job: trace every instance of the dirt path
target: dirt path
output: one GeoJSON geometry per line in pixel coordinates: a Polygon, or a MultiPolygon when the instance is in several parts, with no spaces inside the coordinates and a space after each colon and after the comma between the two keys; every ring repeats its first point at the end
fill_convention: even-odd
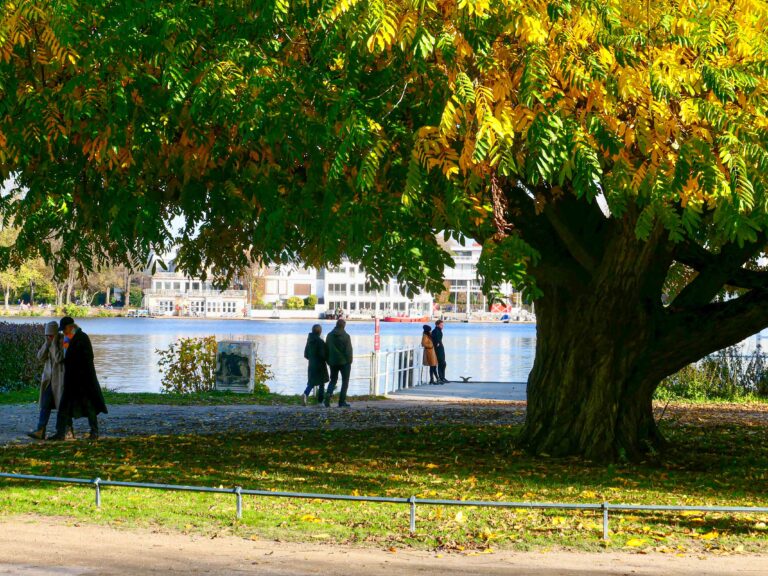
{"type": "MultiPolygon", "coordinates": [[[[249,405],[215,406],[117,405],[109,406],[109,414],[100,416],[100,434],[105,437],[117,437],[180,434],[209,434],[225,432],[278,431],[328,429],[354,429],[461,424],[520,424],[524,421],[525,403],[453,402],[430,402],[407,400],[390,401],[352,402],[352,408],[341,409],[336,407],[328,409],[321,406],[271,406],[249,405]]],[[[3,417],[0,423],[0,445],[31,442],[26,434],[37,421],[37,404],[1,406],[3,417]]],[[[75,422],[76,431],[81,435],[87,434],[87,424],[84,418],[75,422]]]]}
{"type": "Polygon", "coordinates": [[[444,576],[486,574],[490,575],[571,576],[711,576],[768,575],[768,557],[749,556],[707,557],[619,553],[592,554],[563,552],[523,553],[508,552],[474,555],[445,554],[423,551],[399,550],[395,552],[319,544],[299,544],[268,541],[253,541],[230,537],[212,539],[144,530],[119,530],[107,527],[77,524],[66,520],[30,516],[0,520],[0,575],[37,576],[102,576],[125,575],[138,576],[162,574],[207,575],[251,574],[283,576],[314,575],[334,576],[341,575],[386,576],[435,575],[444,576]]]}

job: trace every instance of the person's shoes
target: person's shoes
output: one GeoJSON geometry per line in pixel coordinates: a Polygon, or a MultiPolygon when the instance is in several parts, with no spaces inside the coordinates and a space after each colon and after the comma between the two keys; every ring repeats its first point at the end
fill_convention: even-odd
{"type": "Polygon", "coordinates": [[[444,378],[442,380],[441,378],[440,384],[445,384],[450,382],[450,381],[444,378]]]}
{"type": "Polygon", "coordinates": [[[88,439],[92,441],[98,440],[99,436],[99,435],[98,431],[92,430],[91,430],[89,434],[88,439]]]}
{"type": "Polygon", "coordinates": [[[339,407],[342,408],[351,408],[351,406],[349,403],[345,402],[341,403],[339,403],[339,407]]]}
{"type": "Polygon", "coordinates": [[[307,396],[306,394],[302,394],[301,397],[301,399],[303,406],[307,406],[307,396]]]}
{"type": "Polygon", "coordinates": [[[45,438],[45,430],[43,429],[39,429],[41,430],[37,430],[30,432],[27,433],[27,436],[33,439],[38,440],[44,440],[45,438]]]}
{"type": "Polygon", "coordinates": [[[47,438],[48,441],[64,441],[66,437],[64,436],[66,435],[57,433],[47,438]]]}
{"type": "Polygon", "coordinates": [[[66,431],[65,436],[66,440],[75,440],[76,438],[73,427],[69,426],[66,431]]]}
{"type": "Polygon", "coordinates": [[[330,408],[330,399],[328,398],[326,398],[323,403],[323,404],[326,408],[330,408]]]}

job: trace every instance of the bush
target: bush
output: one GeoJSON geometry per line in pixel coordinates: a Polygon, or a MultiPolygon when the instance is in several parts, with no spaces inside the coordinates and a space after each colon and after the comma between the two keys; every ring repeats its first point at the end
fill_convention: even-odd
{"type": "Polygon", "coordinates": [[[310,309],[314,309],[318,302],[318,297],[313,294],[304,299],[304,304],[306,308],[310,309]]]}
{"type": "MultiPolygon", "coordinates": [[[[215,336],[194,338],[181,338],[164,350],[157,349],[156,352],[160,355],[159,368],[162,375],[161,385],[164,392],[168,393],[187,394],[207,392],[215,389],[216,358],[218,349],[215,336]]],[[[255,363],[254,378],[254,394],[265,394],[270,392],[265,382],[273,377],[270,366],[262,362],[257,356],[255,363]]]]}
{"type": "Polygon", "coordinates": [[[60,316],[69,316],[76,319],[89,316],[90,312],[90,307],[86,306],[80,306],[73,304],[64,304],[66,305],[56,307],[54,311],[55,315],[60,316]]]}
{"type": "Polygon", "coordinates": [[[37,360],[36,354],[44,340],[44,324],[20,324],[4,322],[0,322],[0,391],[8,391],[21,389],[38,384],[42,372],[43,364],[37,360]]]}
{"type": "Polygon", "coordinates": [[[664,380],[656,391],[655,398],[663,400],[716,400],[737,401],[758,396],[768,399],[768,362],[759,347],[755,352],[745,356],[738,347],[734,346],[722,350],[705,358],[699,362],[688,366],[664,380]]]}
{"type": "Polygon", "coordinates": [[[289,310],[301,310],[304,306],[304,300],[297,296],[290,296],[286,301],[286,308],[289,310]]]}
{"type": "Polygon", "coordinates": [[[181,338],[171,344],[164,350],[157,349],[156,352],[160,355],[159,368],[162,375],[161,383],[163,392],[184,394],[204,392],[213,390],[215,386],[215,377],[217,345],[215,336],[194,338],[181,338]]]}

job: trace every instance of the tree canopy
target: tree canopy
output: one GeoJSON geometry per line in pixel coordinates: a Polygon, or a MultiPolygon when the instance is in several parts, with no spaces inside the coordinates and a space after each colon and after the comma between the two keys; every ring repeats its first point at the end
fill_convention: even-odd
{"type": "Polygon", "coordinates": [[[192,271],[210,267],[223,272],[245,266],[246,253],[270,262],[302,261],[315,266],[347,256],[362,263],[374,280],[395,275],[411,287],[440,290],[445,255],[433,233],[471,235],[484,243],[483,272],[490,283],[506,278],[527,285],[541,298],[537,363],[529,383],[529,440],[534,450],[599,456],[624,450],[636,454],[654,433],[648,393],[665,373],[768,325],[768,286],[764,272],[749,269],[763,252],[768,211],[768,6],[763,0],[657,0],[632,3],[615,0],[478,0],[176,1],[6,1],[0,23],[0,173],[15,178],[20,193],[3,198],[0,212],[21,228],[15,252],[90,261],[145,253],[173,242],[172,218],[182,217],[180,262],[192,271]],[[569,394],[583,401],[554,436],[544,429],[569,394]],[[692,269],[685,286],[664,304],[664,284],[674,267],[692,269]],[[553,334],[576,305],[584,315],[568,338],[556,344],[553,334]],[[556,404],[542,403],[544,383],[567,381],[556,404]],[[715,304],[712,299],[729,284],[747,291],[732,302],[715,304]],[[579,330],[595,334],[590,349],[571,357],[579,330]],[[621,358],[617,348],[634,330],[635,356],[621,358]],[[609,428],[597,430],[597,405],[611,413],[609,428]],[[644,405],[642,419],[616,406],[644,405]],[[61,239],[64,249],[53,255],[46,240],[61,239]],[[675,354],[659,347],[685,341],[675,354]]]}

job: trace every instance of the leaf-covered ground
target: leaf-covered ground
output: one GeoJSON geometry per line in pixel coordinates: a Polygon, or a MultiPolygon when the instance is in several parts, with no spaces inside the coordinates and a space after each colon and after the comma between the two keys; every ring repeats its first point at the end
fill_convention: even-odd
{"type": "MultiPolygon", "coordinates": [[[[432,426],[171,437],[161,436],[5,447],[0,452],[0,470],[26,473],[229,487],[236,486],[271,490],[483,500],[649,503],[768,506],[768,430],[762,421],[763,407],[729,407],[721,421],[717,409],[674,406],[664,414],[663,426],[674,447],[662,458],[637,465],[598,466],[576,460],[532,459],[516,449],[517,427],[493,425],[432,426]]],[[[406,546],[479,551],[510,547],[523,549],[557,547],[600,548],[601,519],[593,512],[540,511],[418,506],[417,534],[409,535],[407,506],[246,497],[243,520],[235,521],[233,496],[174,493],[105,487],[102,510],[95,510],[91,488],[1,481],[0,508],[3,514],[31,513],[61,515],[121,525],[160,526],[181,531],[301,540],[327,540],[398,547],[406,546]]],[[[768,515],[636,514],[611,514],[611,547],[679,553],[706,550],[717,552],[768,551],[768,515]]]]}

